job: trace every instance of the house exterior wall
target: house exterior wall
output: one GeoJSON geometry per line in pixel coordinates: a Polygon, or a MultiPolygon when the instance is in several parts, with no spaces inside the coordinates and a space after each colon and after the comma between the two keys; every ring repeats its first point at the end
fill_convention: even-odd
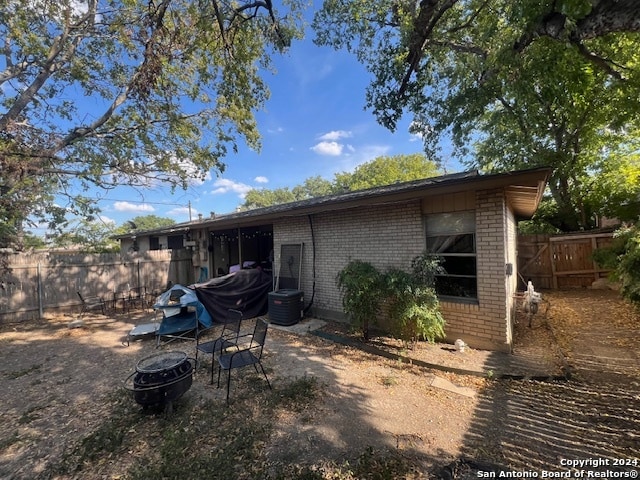
{"type": "MultiPolygon", "coordinates": [[[[476,220],[476,258],[478,299],[441,300],[441,307],[446,323],[447,340],[453,342],[459,337],[473,348],[510,351],[512,342],[514,302],[514,294],[518,285],[516,220],[508,202],[508,196],[503,188],[476,191],[462,187],[459,191],[435,195],[425,195],[420,198],[400,202],[338,209],[334,208],[320,213],[284,216],[274,221],[264,221],[272,226],[274,257],[274,274],[278,275],[280,247],[284,244],[303,243],[302,271],[302,285],[305,307],[312,302],[310,314],[325,319],[346,320],[342,307],[341,295],[336,285],[336,276],[352,260],[368,261],[381,271],[394,267],[408,270],[414,257],[423,253],[426,246],[425,215],[447,212],[474,211],[476,220]]],[[[191,227],[191,236],[202,244],[200,252],[194,251],[193,261],[194,279],[205,276],[201,267],[210,265],[210,257],[207,253],[208,230],[191,227]]],[[[148,239],[141,235],[138,239],[140,251],[148,249],[148,239]]],[[[130,240],[122,239],[123,250],[131,246],[130,240]]],[[[207,272],[210,278],[215,272],[207,272]]]]}
{"type": "Polygon", "coordinates": [[[510,321],[507,307],[508,289],[508,280],[506,280],[506,265],[511,257],[515,263],[515,245],[507,246],[511,242],[515,242],[515,236],[509,233],[506,199],[502,190],[476,191],[476,243],[477,265],[478,299],[477,303],[441,302],[441,308],[446,321],[447,336],[450,341],[460,338],[473,348],[506,351],[511,350],[510,321]]]}
{"type": "Polygon", "coordinates": [[[276,257],[276,273],[279,266],[278,256],[281,244],[304,243],[302,288],[305,296],[305,306],[310,303],[313,290],[313,245],[315,241],[315,292],[311,314],[317,317],[344,321],[340,294],[335,281],[338,272],[352,260],[361,260],[369,262],[381,271],[394,267],[409,269],[412,259],[425,250],[424,214],[454,211],[475,210],[478,290],[478,301],[469,303],[441,302],[442,311],[446,321],[447,340],[453,341],[460,337],[473,348],[507,351],[511,349],[511,299],[516,286],[516,221],[508,207],[504,191],[498,190],[462,192],[399,204],[357,208],[312,215],[313,235],[309,217],[288,217],[273,223],[274,246],[276,257]],[[507,263],[513,264],[512,275],[507,275],[507,263]]]}
{"type": "MultiPolygon", "coordinates": [[[[382,272],[392,266],[408,269],[413,258],[423,252],[425,243],[420,201],[416,200],[408,203],[358,208],[311,215],[315,240],[315,295],[313,299],[313,314],[322,318],[338,320],[344,320],[345,316],[342,310],[341,296],[336,284],[336,275],[352,260],[368,261],[382,272]]],[[[303,267],[303,289],[305,297],[305,305],[310,302],[313,289],[313,242],[309,217],[291,217],[273,223],[274,246],[276,257],[276,272],[279,265],[278,255],[282,244],[304,242],[303,267]]]]}
{"type": "Polygon", "coordinates": [[[513,339],[513,333],[515,317],[515,309],[516,307],[514,294],[516,293],[518,285],[518,281],[517,256],[518,258],[517,245],[518,241],[517,234],[517,222],[513,213],[508,207],[505,214],[506,225],[506,235],[507,241],[506,245],[507,259],[507,263],[510,265],[511,273],[505,272],[505,279],[507,292],[506,303],[507,313],[506,317],[507,321],[507,341],[511,346],[513,339]]]}

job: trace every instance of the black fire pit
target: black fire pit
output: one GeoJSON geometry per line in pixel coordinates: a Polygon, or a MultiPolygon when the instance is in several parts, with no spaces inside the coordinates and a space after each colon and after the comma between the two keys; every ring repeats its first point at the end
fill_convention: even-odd
{"type": "Polygon", "coordinates": [[[136,366],[136,371],[125,380],[125,388],[133,392],[134,400],[143,407],[162,406],[169,412],[172,408],[172,403],[188,391],[192,384],[192,377],[194,368],[193,359],[189,358],[186,353],[178,351],[169,351],[155,354],[141,359],[136,366]]]}

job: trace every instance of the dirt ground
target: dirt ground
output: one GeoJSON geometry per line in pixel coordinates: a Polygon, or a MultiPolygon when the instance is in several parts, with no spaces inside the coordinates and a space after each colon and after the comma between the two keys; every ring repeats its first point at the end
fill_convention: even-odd
{"type": "MultiPolygon", "coordinates": [[[[473,464],[500,465],[515,471],[568,471],[561,459],[640,459],[640,363],[637,346],[640,323],[638,312],[611,291],[575,291],[542,293],[546,303],[529,327],[523,318],[517,325],[514,355],[501,355],[469,348],[462,354],[447,344],[421,344],[413,351],[386,337],[375,337],[370,345],[362,346],[338,325],[326,324],[319,334],[301,334],[270,328],[264,363],[273,386],[304,376],[318,379],[326,392],[311,413],[282,415],[263,453],[274,464],[312,465],[324,461],[351,460],[369,446],[400,451],[420,466],[419,476],[427,478],[445,474],[461,479],[473,464]],[[348,340],[346,345],[329,339],[339,335],[348,340]]],[[[0,391],[0,479],[73,478],[47,475],[48,469],[99,425],[113,396],[141,358],[156,353],[154,339],[125,344],[126,334],[134,325],[152,320],[151,314],[139,313],[135,315],[89,316],[81,328],[68,328],[73,316],[0,327],[1,374],[2,384],[0,391]]],[[[210,385],[206,362],[198,370],[191,388],[184,396],[195,402],[208,399],[224,402],[225,390],[210,385]]],[[[98,471],[84,471],[78,478],[126,478],[117,466],[103,467],[98,471]]],[[[195,355],[193,342],[179,342],[169,347],[195,355]]],[[[232,400],[243,383],[232,383],[232,400]]],[[[628,471],[635,466],[631,464],[614,467],[628,471]]]]}

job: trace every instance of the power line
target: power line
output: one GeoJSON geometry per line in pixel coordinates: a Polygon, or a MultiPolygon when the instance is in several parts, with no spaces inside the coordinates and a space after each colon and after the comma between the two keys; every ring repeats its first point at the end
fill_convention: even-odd
{"type": "Polygon", "coordinates": [[[142,204],[164,205],[173,206],[182,206],[184,207],[188,205],[184,203],[172,203],[162,202],[146,201],[126,199],[97,198],[96,201],[103,201],[118,202],[118,201],[131,203],[142,204]]]}

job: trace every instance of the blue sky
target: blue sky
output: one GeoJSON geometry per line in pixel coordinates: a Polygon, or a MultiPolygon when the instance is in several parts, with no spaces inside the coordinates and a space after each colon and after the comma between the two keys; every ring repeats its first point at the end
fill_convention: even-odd
{"type": "MultiPolygon", "coordinates": [[[[243,201],[243,196],[250,188],[267,188],[294,187],[310,177],[318,175],[330,180],[336,172],[351,171],[359,165],[382,155],[410,154],[422,151],[422,140],[408,132],[409,118],[402,119],[395,134],[377,124],[372,113],[364,110],[365,90],[370,78],[363,66],[358,64],[354,56],[327,48],[315,46],[312,41],[313,32],[308,30],[305,40],[294,43],[288,53],[273,59],[277,73],[264,76],[272,94],[263,111],[257,113],[258,126],[262,136],[262,150],[256,153],[242,144],[237,154],[231,153],[224,160],[227,170],[219,177],[214,171],[204,183],[191,186],[188,191],[178,190],[172,194],[168,188],[159,188],[141,191],[122,187],[110,192],[98,204],[102,211],[103,220],[120,225],[133,217],[151,214],[171,218],[178,222],[189,221],[189,203],[192,218],[196,219],[199,213],[207,217],[212,211],[218,214],[233,212],[243,201]]],[[[444,165],[449,173],[464,169],[453,160],[444,165]]]]}

